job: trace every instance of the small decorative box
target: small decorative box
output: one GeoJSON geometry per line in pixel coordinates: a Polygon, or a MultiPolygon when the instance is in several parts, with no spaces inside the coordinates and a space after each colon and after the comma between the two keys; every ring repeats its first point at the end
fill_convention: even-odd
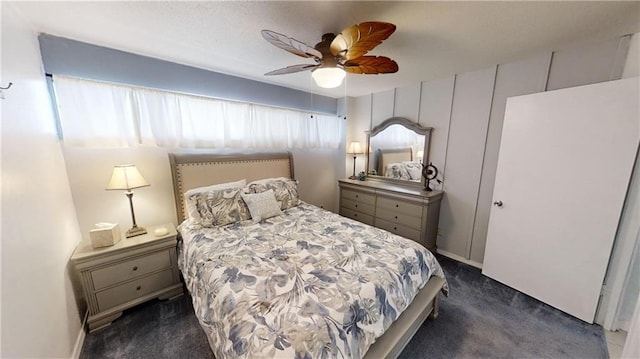
{"type": "Polygon", "coordinates": [[[90,235],[91,243],[93,248],[97,248],[111,246],[119,242],[121,238],[121,233],[118,224],[106,223],[97,223],[95,229],[90,230],[90,235]]]}

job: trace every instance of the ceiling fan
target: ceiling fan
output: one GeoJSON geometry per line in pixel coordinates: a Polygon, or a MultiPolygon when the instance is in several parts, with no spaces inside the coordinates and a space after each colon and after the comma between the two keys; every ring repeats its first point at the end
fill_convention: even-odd
{"type": "Polygon", "coordinates": [[[295,39],[270,30],[261,30],[262,35],[267,41],[275,46],[302,57],[315,59],[315,64],[303,64],[293,65],[266,73],[265,75],[277,75],[293,73],[308,70],[312,70],[312,76],[318,86],[326,88],[339,87],[347,72],[355,74],[371,74],[394,73],[398,71],[398,66],[395,61],[383,56],[363,56],[390,36],[395,31],[396,26],[390,23],[380,22],[364,22],[347,28],[337,35],[330,33],[322,35],[322,40],[313,47],[295,39]]]}

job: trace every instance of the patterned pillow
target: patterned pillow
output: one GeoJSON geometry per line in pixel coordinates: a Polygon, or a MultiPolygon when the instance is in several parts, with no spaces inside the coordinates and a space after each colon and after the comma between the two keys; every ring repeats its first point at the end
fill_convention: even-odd
{"type": "Polygon", "coordinates": [[[196,223],[200,223],[201,221],[198,211],[194,202],[188,199],[190,198],[194,198],[194,194],[202,193],[206,193],[212,190],[219,190],[229,188],[242,188],[246,186],[246,178],[238,181],[219,184],[201,187],[196,188],[187,190],[184,194],[185,207],[188,217],[192,219],[196,223]]]}
{"type": "Polygon", "coordinates": [[[191,195],[188,200],[194,204],[200,218],[200,224],[205,227],[210,227],[219,226],[250,219],[251,216],[248,208],[241,196],[244,188],[226,188],[228,189],[211,190],[207,192],[201,192],[191,195]]]}
{"type": "Polygon", "coordinates": [[[276,200],[280,205],[281,210],[283,210],[297,206],[300,202],[297,187],[297,181],[290,179],[279,179],[265,183],[254,183],[249,185],[249,192],[254,193],[261,193],[269,190],[273,190],[276,200]]]}
{"type": "Polygon", "coordinates": [[[264,192],[253,194],[248,194],[242,193],[241,195],[248,207],[252,218],[254,222],[259,222],[266,219],[283,214],[279,204],[276,200],[274,192],[271,189],[264,192]]]}

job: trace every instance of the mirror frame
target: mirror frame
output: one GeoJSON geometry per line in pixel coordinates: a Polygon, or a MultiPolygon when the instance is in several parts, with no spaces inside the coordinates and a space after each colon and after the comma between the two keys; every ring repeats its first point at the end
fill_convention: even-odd
{"type": "Polygon", "coordinates": [[[392,125],[400,125],[420,135],[424,135],[425,139],[422,162],[423,164],[428,164],[432,127],[425,127],[404,117],[391,117],[374,127],[369,131],[365,131],[367,139],[366,150],[366,168],[367,178],[394,183],[394,184],[405,185],[416,187],[425,187],[425,180],[423,176],[419,182],[389,178],[379,175],[369,175],[370,151],[370,139],[392,125]]]}

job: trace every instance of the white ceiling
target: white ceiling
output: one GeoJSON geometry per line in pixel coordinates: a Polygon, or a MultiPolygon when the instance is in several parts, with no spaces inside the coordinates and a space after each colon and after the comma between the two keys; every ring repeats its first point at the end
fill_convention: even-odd
{"type": "Polygon", "coordinates": [[[598,2],[548,1],[534,2],[390,1],[367,2],[361,1],[240,1],[193,2],[189,1],[61,2],[11,2],[31,22],[37,31],[202,68],[334,97],[355,96],[378,92],[524,58],[545,51],[557,50],[577,42],[596,42],[640,31],[640,1],[615,2],[607,1],[598,2]],[[367,21],[382,21],[394,23],[398,30],[369,54],[392,57],[400,66],[396,74],[374,75],[348,74],[344,85],[334,90],[320,89],[313,83],[309,72],[267,77],[263,73],[291,65],[314,62],[272,46],[261,37],[260,30],[270,29],[314,46],[326,32],[338,33],[345,27],[367,21]]]}

